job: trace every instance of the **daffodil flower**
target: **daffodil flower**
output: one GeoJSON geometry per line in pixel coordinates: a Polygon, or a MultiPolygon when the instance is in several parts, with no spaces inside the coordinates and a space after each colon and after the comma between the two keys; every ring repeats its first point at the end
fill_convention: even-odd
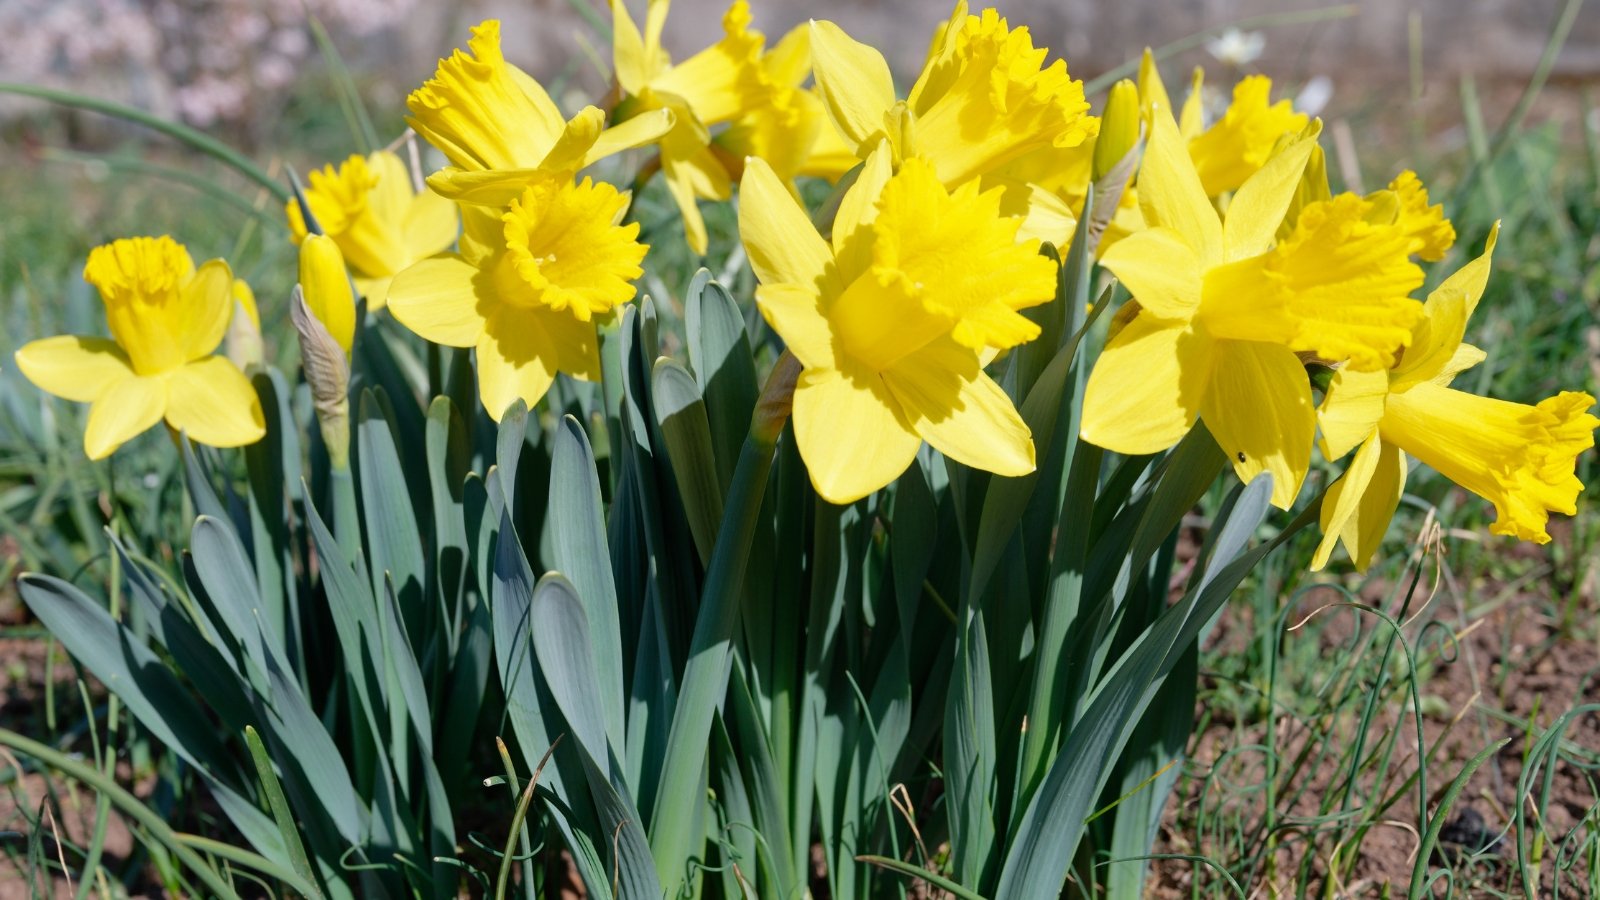
{"type": "Polygon", "coordinates": [[[309,235],[301,243],[299,257],[299,281],[310,309],[348,357],[353,345],[356,323],[356,304],[348,273],[338,244],[328,235],[309,235]]]}
{"type": "Polygon", "coordinates": [[[408,125],[446,156],[452,165],[427,177],[428,186],[446,198],[468,203],[500,207],[520,195],[524,186],[546,172],[569,176],[607,156],[655,141],[673,126],[672,112],[664,110],[606,129],[604,112],[590,105],[568,121],[538,82],[502,56],[499,20],[486,20],[474,28],[467,52],[457,49],[449,59],[441,60],[435,74],[407,98],[408,125]]]}
{"type": "Polygon", "coordinates": [[[1587,412],[1595,399],[1583,392],[1563,392],[1532,406],[1464,393],[1448,387],[1456,375],[1485,359],[1484,351],[1463,342],[1466,324],[1484,291],[1496,236],[1492,231],[1483,254],[1455,273],[1427,298],[1424,317],[1415,324],[1410,345],[1392,368],[1375,372],[1336,370],[1319,413],[1326,458],[1337,459],[1359,446],[1344,473],[1330,488],[1321,510],[1322,540],[1313,559],[1312,570],[1324,568],[1336,544],[1342,542],[1356,567],[1365,571],[1379,546],[1405,489],[1407,452],[1463,487],[1494,504],[1498,516],[1490,531],[1540,543],[1551,540],[1546,528],[1550,511],[1573,515],[1583,486],[1574,473],[1576,456],[1594,445],[1593,433],[1600,420],[1587,412]]]}
{"type": "Polygon", "coordinates": [[[1265,76],[1251,75],[1234,84],[1231,102],[1220,119],[1189,141],[1189,152],[1194,161],[1206,194],[1213,197],[1236,190],[1266,163],[1281,138],[1298,133],[1307,126],[1308,116],[1294,111],[1290,99],[1271,102],[1271,80],[1265,76]]]}
{"type": "Polygon", "coordinates": [[[30,342],[14,355],[20,371],[42,390],[71,401],[91,403],[83,444],[90,459],[102,459],[164,418],[170,427],[198,442],[220,448],[251,444],[265,435],[264,416],[255,390],[240,370],[225,357],[212,355],[223,338],[235,306],[232,274],[224,261],[211,260],[196,268],[187,250],[169,237],[121,239],[90,251],[83,278],[98,289],[105,305],[111,338],[61,336],[30,342]]]}
{"type": "MultiPolygon", "coordinates": [[[[1186,140],[1207,197],[1216,197],[1237,189],[1270,158],[1281,139],[1302,132],[1310,118],[1294,110],[1290,99],[1271,102],[1271,79],[1260,75],[1247,76],[1234,85],[1230,102],[1220,119],[1205,127],[1202,101],[1203,71],[1197,67],[1179,117],[1179,131],[1186,140]]],[[[1148,47],[1141,61],[1138,86],[1143,108],[1174,109],[1148,47]]]]}
{"type": "MultiPolygon", "coordinates": [[[[905,100],[897,99],[887,63],[877,50],[854,40],[833,22],[811,22],[812,57],[817,88],[839,133],[865,157],[881,140],[889,143],[896,162],[918,156],[928,159],[941,183],[952,189],[981,177],[984,188],[1004,187],[1005,212],[1027,216],[1022,236],[1055,239],[1075,221],[1075,211],[1055,190],[1023,181],[1006,167],[1040,151],[1083,147],[1099,126],[1089,113],[1081,82],[1071,79],[1062,59],[1045,65],[1047,50],[1034,47],[1027,27],[1012,28],[993,8],[968,16],[966,0],[961,0],[934,40],[922,71],[905,100]]],[[[1055,161],[1046,155],[1029,170],[1049,172],[1055,161]]]]}
{"type": "Polygon", "coordinates": [[[559,371],[584,380],[598,377],[600,369],[594,319],[633,298],[646,247],[636,241],[639,224],[616,224],[626,208],[626,197],[609,184],[586,179],[581,183],[549,173],[537,177],[503,209],[463,205],[463,232],[458,253],[448,253],[417,263],[396,276],[390,290],[390,310],[395,319],[430,342],[476,350],[480,401],[495,420],[519,397],[531,407],[543,397],[559,371]]]}
{"type": "Polygon", "coordinates": [[[1225,222],[1219,220],[1171,114],[1157,109],[1139,177],[1139,199],[1147,227],[1106,250],[1101,262],[1130,289],[1139,310],[1108,342],[1087,382],[1081,431],[1085,440],[1123,454],[1149,454],[1170,448],[1201,418],[1245,482],[1264,470],[1274,475],[1274,505],[1289,508],[1308,470],[1316,422],[1308,380],[1298,353],[1307,353],[1366,372],[1388,368],[1422,310],[1407,294],[1422,283],[1422,271],[1407,258],[1412,244],[1403,228],[1367,222],[1372,203],[1348,194],[1306,208],[1286,241],[1275,236],[1315,142],[1315,123],[1239,187],[1225,222]]]}
{"type": "Polygon", "coordinates": [[[712,138],[711,149],[732,179],[742,178],[744,158],[754,156],[765,160],[794,193],[794,179],[802,175],[835,181],[860,163],[853,146],[847,144],[831,124],[824,104],[815,92],[801,86],[811,74],[810,27],[803,24],[791,30],[775,46],[763,54],[760,61],[772,88],[765,103],[745,112],[712,138]]]}
{"type": "MultiPolygon", "coordinates": [[[[378,151],[366,157],[352,155],[336,168],[332,165],[310,172],[304,196],[320,229],[336,243],[350,269],[357,289],[366,297],[369,311],[385,307],[389,283],[393,275],[417,261],[447,250],[455,241],[460,227],[455,205],[436,193],[415,190],[406,164],[392,152],[378,151]]],[[[298,202],[291,200],[285,207],[293,241],[298,245],[308,233],[298,202]]]]}
{"type": "Polygon", "coordinates": [[[727,200],[731,194],[731,176],[711,148],[711,128],[771,106],[775,85],[762,59],[765,36],[749,28],[751,17],[746,0],[735,0],[722,19],[724,35],[717,43],[674,65],[660,41],[671,0],[649,0],[643,34],[622,0],[610,0],[613,17],[613,51],[617,80],[624,95],[615,116],[626,124],[643,115],[672,111],[674,127],[660,137],[660,163],[667,186],[682,214],[687,240],[694,253],[705,254],[708,238],[696,199],[727,200]]]}
{"type": "Polygon", "coordinates": [[[890,483],[908,468],[924,440],[954,461],[1011,477],[1034,470],[1035,453],[1029,430],[1002,389],[981,370],[986,348],[1014,346],[1037,337],[1039,327],[1016,311],[1051,300],[1055,289],[1054,265],[1037,253],[1037,243],[1016,241],[1017,220],[1000,215],[998,191],[982,192],[974,181],[950,192],[941,184],[931,162],[912,158],[893,174],[890,149],[882,147],[868,158],[856,182],[842,199],[829,241],[825,241],[770,167],[760,159],[748,159],[741,185],[740,230],[759,283],[756,294],[759,310],[804,367],[794,396],[793,417],[797,445],[818,495],[835,504],[850,503],[890,483]]]}

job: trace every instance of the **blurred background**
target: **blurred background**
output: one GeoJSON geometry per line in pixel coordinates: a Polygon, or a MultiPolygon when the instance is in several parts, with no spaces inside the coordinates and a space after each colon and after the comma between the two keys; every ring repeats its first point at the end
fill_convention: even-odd
{"type": "MultiPolygon", "coordinates": [[[[392,108],[433,69],[433,61],[464,41],[469,25],[490,15],[504,19],[507,56],[539,77],[595,96],[607,83],[606,8],[599,0],[474,0],[444,4],[412,0],[0,0],[0,30],[8,39],[0,59],[0,81],[50,84],[127,102],[200,126],[233,128],[252,143],[268,145],[294,137],[289,109],[317,86],[318,48],[307,28],[308,14],[319,19],[362,82],[374,108],[392,108]]],[[[1340,102],[1358,105],[1374,87],[1392,102],[1396,86],[1413,82],[1424,102],[1454,98],[1462,75],[1486,81],[1492,98],[1500,81],[1521,81],[1534,70],[1564,0],[1362,0],[1344,5],[1286,0],[1014,0],[1000,4],[1002,14],[1033,29],[1035,41],[1065,56],[1074,75],[1090,78],[1128,60],[1147,44],[1157,47],[1236,22],[1246,26],[1239,38],[1199,42],[1173,63],[1206,62],[1265,72],[1298,83],[1323,74],[1337,82],[1340,102]]],[[[833,19],[861,39],[881,47],[903,77],[913,77],[934,26],[950,12],[942,0],[758,0],[752,4],[757,24],[773,39],[810,17],[833,19]]],[[[1600,5],[1579,11],[1551,74],[1552,85],[1576,85],[1600,78],[1600,5]]],[[[724,0],[676,0],[665,40],[681,56],[717,38],[724,0]]],[[[7,99],[0,116],[12,122],[37,106],[7,99]]]]}

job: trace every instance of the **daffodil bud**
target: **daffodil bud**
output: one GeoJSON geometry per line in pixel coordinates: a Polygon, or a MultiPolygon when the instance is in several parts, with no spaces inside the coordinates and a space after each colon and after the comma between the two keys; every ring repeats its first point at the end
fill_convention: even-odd
{"type": "Polygon", "coordinates": [[[253,293],[248,284],[239,278],[232,282],[231,296],[233,309],[225,339],[226,356],[239,368],[246,371],[262,363],[264,356],[263,342],[259,326],[259,315],[253,293]]]}
{"type": "Polygon", "coordinates": [[[348,467],[350,435],[348,394],[350,374],[344,351],[321,320],[311,311],[301,287],[296,286],[291,297],[291,319],[299,338],[304,376],[310,389],[314,407],[332,468],[339,470],[348,467]]]}
{"type": "Polygon", "coordinates": [[[347,356],[352,346],[355,328],[355,299],[342,254],[333,238],[313,234],[306,237],[300,246],[299,265],[299,280],[307,306],[347,356]]]}
{"type": "Polygon", "coordinates": [[[1098,181],[1113,170],[1133,149],[1139,138],[1140,118],[1138,89],[1131,80],[1122,79],[1112,87],[1102,116],[1100,132],[1094,149],[1093,164],[1093,179],[1098,181]]]}

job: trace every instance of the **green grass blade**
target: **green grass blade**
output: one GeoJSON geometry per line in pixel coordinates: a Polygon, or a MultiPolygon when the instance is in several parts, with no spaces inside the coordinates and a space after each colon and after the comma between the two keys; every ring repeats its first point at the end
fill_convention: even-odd
{"type": "Polygon", "coordinates": [[[313,890],[306,895],[313,898],[321,898],[322,894],[311,866],[288,803],[269,757],[257,731],[248,726],[245,730],[245,738],[264,794],[283,839],[294,870],[313,890]]]}
{"type": "Polygon", "coordinates": [[[1487,746],[1471,759],[1447,788],[1428,824],[1428,828],[1418,848],[1408,893],[1408,900],[1420,900],[1425,896],[1430,896],[1428,873],[1432,854],[1455,801],[1466,787],[1472,776],[1484,763],[1512,740],[1508,737],[1487,746]]]}
{"type": "Polygon", "coordinates": [[[982,895],[968,889],[957,883],[916,865],[897,859],[871,855],[856,856],[857,860],[915,878],[926,882],[964,900],[987,900],[982,895]]]}
{"type": "MultiPolygon", "coordinates": [[[[147,843],[168,850],[218,897],[237,899],[238,895],[216,870],[184,842],[158,813],[98,770],[48,746],[6,729],[0,728],[0,745],[36,759],[107,796],[118,809],[143,827],[134,834],[147,843]]],[[[308,896],[315,896],[315,886],[303,883],[297,875],[262,857],[240,850],[235,861],[244,862],[261,871],[281,873],[277,877],[308,896]]]]}
{"type": "Polygon", "coordinates": [[[286,203],[290,197],[289,190],[236,150],[196,129],[157,117],[137,108],[73,92],[37,85],[0,82],[0,94],[12,94],[33,97],[65,106],[84,109],[124,120],[146,127],[170,137],[198,151],[221,161],[268,190],[279,203],[286,203]]]}

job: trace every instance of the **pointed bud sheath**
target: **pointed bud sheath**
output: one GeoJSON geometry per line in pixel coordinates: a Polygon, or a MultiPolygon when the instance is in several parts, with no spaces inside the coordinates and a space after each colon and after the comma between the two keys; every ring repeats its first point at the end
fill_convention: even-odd
{"type": "Polygon", "coordinates": [[[768,446],[775,444],[792,412],[795,392],[802,369],[800,362],[791,352],[785,350],[770,373],[754,410],[750,430],[750,436],[768,446]]]}
{"type": "Polygon", "coordinates": [[[264,358],[264,347],[259,325],[259,318],[252,290],[244,280],[235,279],[232,288],[233,310],[224,345],[227,357],[242,371],[249,372],[253,366],[261,365],[264,358]]]}
{"type": "Polygon", "coordinates": [[[301,287],[297,285],[291,297],[291,318],[299,338],[304,376],[310,388],[314,407],[332,468],[339,471],[348,467],[350,437],[348,392],[350,374],[344,351],[308,305],[301,287]]]}
{"type": "Polygon", "coordinates": [[[1101,129],[1095,145],[1093,159],[1093,180],[1098,181],[1113,170],[1134,149],[1139,137],[1140,118],[1138,89],[1131,80],[1122,79],[1112,87],[1101,120],[1101,129]]]}
{"type": "Polygon", "coordinates": [[[346,356],[352,348],[356,321],[355,299],[341,252],[333,239],[323,235],[308,235],[301,245],[299,260],[299,282],[310,311],[337,343],[346,356]]]}

